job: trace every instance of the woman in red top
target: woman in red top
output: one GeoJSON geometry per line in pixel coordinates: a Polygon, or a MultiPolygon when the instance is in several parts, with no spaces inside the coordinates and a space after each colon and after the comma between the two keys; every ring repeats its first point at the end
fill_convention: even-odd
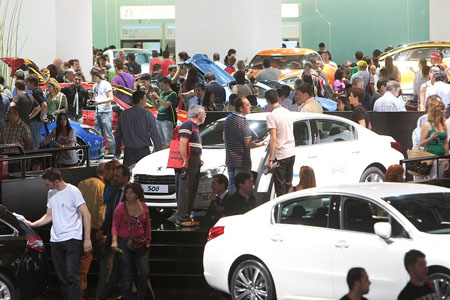
{"type": "Polygon", "coordinates": [[[125,300],[132,300],[132,284],[135,277],[138,278],[137,291],[137,300],[148,299],[149,293],[147,282],[149,274],[148,251],[136,251],[130,250],[127,246],[127,242],[130,237],[141,238],[145,238],[148,249],[150,245],[151,236],[150,225],[150,218],[147,206],[144,202],[144,195],[143,190],[140,184],[132,183],[128,183],[124,190],[125,201],[118,204],[114,212],[112,230],[112,242],[111,246],[114,250],[118,248],[124,253],[118,254],[121,272],[121,288],[125,300]],[[134,269],[133,265],[137,266],[134,269]]]}

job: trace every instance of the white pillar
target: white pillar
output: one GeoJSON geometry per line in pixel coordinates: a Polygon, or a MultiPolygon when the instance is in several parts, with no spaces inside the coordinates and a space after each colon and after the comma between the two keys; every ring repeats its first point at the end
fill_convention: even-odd
{"type": "MultiPolygon", "coordinates": [[[[18,23],[18,27],[17,56],[30,59],[36,63],[41,69],[49,64],[53,63],[54,58],[59,57],[64,61],[74,58],[79,58],[84,73],[88,73],[92,65],[92,0],[47,0],[43,1],[29,0],[22,0],[22,6],[18,23]]],[[[7,0],[8,4],[7,13],[11,17],[14,4],[19,0],[7,0]]],[[[89,75],[86,79],[90,79],[89,75]]]]}
{"type": "Polygon", "coordinates": [[[430,32],[430,40],[435,41],[446,40],[446,41],[450,40],[450,32],[448,29],[450,26],[450,19],[448,18],[448,14],[450,10],[450,1],[446,0],[429,0],[429,20],[430,24],[429,28],[430,32]]]}
{"type": "Polygon", "coordinates": [[[281,0],[213,0],[176,0],[176,52],[185,51],[192,55],[199,53],[206,54],[211,58],[213,53],[219,53],[222,61],[230,48],[236,49],[238,59],[252,58],[256,52],[264,49],[281,47],[281,0]]]}

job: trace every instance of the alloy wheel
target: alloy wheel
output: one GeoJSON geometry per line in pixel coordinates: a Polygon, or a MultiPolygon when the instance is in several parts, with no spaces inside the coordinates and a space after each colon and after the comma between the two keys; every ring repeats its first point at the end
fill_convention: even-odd
{"type": "Polygon", "coordinates": [[[235,299],[240,299],[259,300],[268,299],[268,284],[266,276],[263,273],[257,266],[252,265],[248,265],[240,269],[236,277],[234,288],[234,293],[235,299]]]}
{"type": "Polygon", "coordinates": [[[450,277],[448,274],[442,273],[432,273],[428,278],[428,280],[432,283],[436,293],[437,297],[437,299],[444,300],[450,300],[450,277]]]}

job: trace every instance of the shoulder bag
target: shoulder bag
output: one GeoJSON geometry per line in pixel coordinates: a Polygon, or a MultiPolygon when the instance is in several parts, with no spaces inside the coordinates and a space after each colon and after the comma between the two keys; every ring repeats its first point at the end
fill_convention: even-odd
{"type": "MultiPolygon", "coordinates": [[[[415,176],[428,176],[431,170],[434,159],[430,159],[432,160],[429,160],[413,162],[406,164],[406,168],[408,173],[415,176]]],[[[437,156],[434,154],[426,151],[416,150],[412,149],[414,150],[407,150],[407,157],[410,158],[417,158],[430,157],[437,156]]]]}
{"type": "Polygon", "coordinates": [[[150,249],[147,247],[146,238],[144,237],[134,237],[131,235],[130,218],[126,204],[125,202],[124,204],[127,216],[128,232],[129,230],[130,235],[127,241],[127,248],[132,251],[137,252],[144,252],[150,249]]]}

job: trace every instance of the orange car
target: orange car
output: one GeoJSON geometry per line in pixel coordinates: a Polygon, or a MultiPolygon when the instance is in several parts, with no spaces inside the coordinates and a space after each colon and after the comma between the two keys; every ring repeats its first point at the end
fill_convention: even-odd
{"type": "MultiPolygon", "coordinates": [[[[304,63],[312,59],[322,60],[321,56],[314,50],[303,48],[276,48],[258,52],[249,63],[249,68],[253,68],[253,74],[255,77],[257,73],[263,69],[263,60],[267,58],[270,59],[271,67],[281,69],[281,74],[280,79],[287,84],[293,86],[294,81],[300,76],[303,71],[304,63]]],[[[328,65],[325,65],[323,70],[327,75],[330,85],[334,80],[334,74],[336,70],[328,65]]]]}

